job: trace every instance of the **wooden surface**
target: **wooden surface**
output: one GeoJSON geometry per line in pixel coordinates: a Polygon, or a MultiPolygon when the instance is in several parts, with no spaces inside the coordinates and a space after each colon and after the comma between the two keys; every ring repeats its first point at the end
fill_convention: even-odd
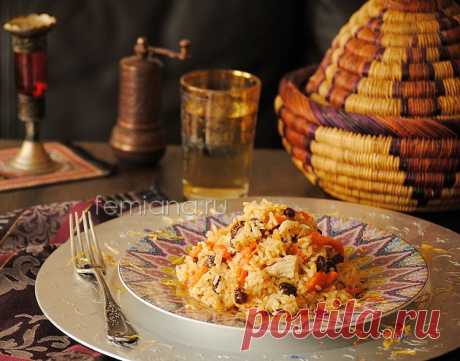
{"type": "MultiPolygon", "coordinates": [[[[119,168],[114,175],[108,177],[27,189],[0,193],[0,212],[40,204],[72,200],[79,200],[88,198],[101,194],[109,194],[146,189],[155,182],[159,184],[162,190],[169,198],[177,200],[182,199],[182,190],[181,186],[182,174],[182,153],[180,147],[174,146],[169,146],[165,155],[157,167],[131,168],[119,168]]],[[[322,191],[310,185],[291,163],[287,154],[283,151],[263,149],[255,151],[253,173],[251,179],[251,195],[275,195],[296,196],[327,197],[322,191]]],[[[81,143],[80,145],[98,159],[114,164],[116,161],[109,146],[102,143],[81,143]]],[[[0,141],[0,148],[18,144],[10,141],[0,141]]]]}
{"type": "MultiPolygon", "coordinates": [[[[120,169],[113,175],[109,177],[41,187],[30,189],[0,193],[0,213],[19,208],[28,207],[33,205],[64,201],[86,199],[101,194],[110,194],[138,190],[144,190],[155,182],[159,184],[163,192],[172,199],[182,199],[181,189],[182,157],[180,148],[175,146],[169,146],[165,156],[157,168],[148,167],[146,168],[120,169]]],[[[286,152],[279,150],[270,150],[264,149],[255,151],[251,182],[250,195],[276,195],[330,198],[317,187],[310,184],[291,162],[286,152]]],[[[416,215],[460,232],[460,212],[451,212],[449,213],[416,215]]],[[[115,164],[115,159],[108,145],[100,143],[84,143],[80,145],[99,159],[115,164]]],[[[445,361],[458,360],[459,351],[455,351],[436,359],[445,361]]],[[[0,148],[17,145],[17,142],[7,141],[0,141],[0,148]]]]}
{"type": "MultiPolygon", "coordinates": [[[[66,201],[87,199],[99,195],[108,195],[121,192],[144,190],[155,182],[159,185],[161,189],[169,198],[177,200],[183,199],[181,191],[182,167],[182,156],[180,147],[174,146],[169,146],[165,156],[157,167],[131,168],[119,168],[114,175],[108,177],[40,187],[29,189],[0,193],[0,213],[15,209],[41,204],[66,201]]],[[[251,178],[250,195],[263,195],[313,197],[329,198],[328,196],[317,187],[310,184],[291,162],[286,152],[280,150],[256,149],[254,157],[253,170],[251,178]]],[[[438,214],[422,214],[418,216],[460,232],[460,212],[451,212],[438,214]]],[[[79,145],[99,159],[115,165],[116,161],[109,146],[104,143],[82,143],[79,145]]],[[[2,140],[0,144],[0,148],[17,145],[17,142],[2,140]]]]}

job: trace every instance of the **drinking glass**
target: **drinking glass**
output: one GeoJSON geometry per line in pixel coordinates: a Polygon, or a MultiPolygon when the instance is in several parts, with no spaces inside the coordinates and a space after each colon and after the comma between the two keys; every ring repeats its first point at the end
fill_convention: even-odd
{"type": "Polygon", "coordinates": [[[184,196],[188,199],[221,199],[242,197],[247,195],[249,187],[249,180],[257,115],[261,86],[261,81],[255,76],[245,72],[234,70],[205,70],[191,72],[181,77],[181,98],[182,140],[184,157],[183,190],[184,196]]]}

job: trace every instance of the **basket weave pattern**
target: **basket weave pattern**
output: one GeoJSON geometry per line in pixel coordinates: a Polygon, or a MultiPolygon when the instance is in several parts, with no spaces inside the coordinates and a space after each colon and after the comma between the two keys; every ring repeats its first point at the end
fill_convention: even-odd
{"type": "Polygon", "coordinates": [[[279,119],[279,131],[283,138],[283,143],[296,165],[310,181],[317,183],[327,192],[341,199],[404,211],[434,211],[460,208],[460,83],[460,6],[453,0],[369,0],[353,15],[334,40],[319,67],[302,69],[283,77],[275,106],[279,119]]]}

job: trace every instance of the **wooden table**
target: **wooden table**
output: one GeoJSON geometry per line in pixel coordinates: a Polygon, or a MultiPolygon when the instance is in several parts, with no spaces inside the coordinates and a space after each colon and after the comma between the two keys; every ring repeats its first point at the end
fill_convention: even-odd
{"type": "MultiPolygon", "coordinates": [[[[146,189],[156,181],[159,185],[163,192],[172,199],[181,200],[182,157],[180,148],[176,146],[170,146],[160,165],[156,168],[121,168],[112,176],[98,179],[40,187],[31,189],[0,193],[0,213],[15,209],[39,204],[86,199],[101,194],[109,194],[146,189]]],[[[310,184],[291,162],[286,152],[279,150],[258,149],[255,152],[250,195],[275,195],[330,198],[317,187],[310,184]]],[[[417,215],[460,232],[460,211],[447,213],[417,215]]],[[[115,164],[115,160],[109,146],[103,143],[82,143],[81,146],[99,159],[115,164]]],[[[459,360],[460,351],[456,350],[437,359],[447,361],[459,360]]],[[[0,148],[17,145],[17,142],[7,141],[0,141],[0,148]]]]}
{"type": "MultiPolygon", "coordinates": [[[[181,191],[182,165],[182,154],[179,146],[169,146],[165,155],[158,167],[119,168],[115,174],[109,177],[41,187],[0,193],[0,213],[19,208],[28,207],[33,205],[74,200],[88,199],[97,195],[107,195],[122,192],[144,190],[156,182],[164,193],[172,199],[178,200],[183,199],[181,191]]],[[[254,157],[253,169],[251,180],[250,195],[295,196],[329,198],[322,190],[310,184],[291,162],[286,152],[281,150],[265,149],[256,149],[254,157]]],[[[438,214],[420,214],[421,217],[460,232],[460,211],[438,214]]],[[[114,164],[116,161],[109,146],[104,143],[80,143],[82,147],[99,159],[114,164]]],[[[0,141],[0,148],[17,145],[18,141],[0,141]]]]}

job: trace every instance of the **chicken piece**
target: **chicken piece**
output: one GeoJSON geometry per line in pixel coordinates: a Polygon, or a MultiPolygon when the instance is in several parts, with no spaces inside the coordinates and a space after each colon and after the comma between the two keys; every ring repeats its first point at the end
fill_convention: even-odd
{"type": "Polygon", "coordinates": [[[280,278],[286,278],[291,279],[295,278],[298,266],[297,257],[296,255],[289,255],[282,258],[270,266],[266,268],[267,273],[272,276],[280,278]]]}
{"type": "Polygon", "coordinates": [[[282,238],[287,242],[291,242],[293,237],[299,238],[305,236],[309,233],[311,232],[311,228],[308,226],[292,220],[286,220],[281,223],[281,224],[279,228],[279,232],[282,238]]]}

